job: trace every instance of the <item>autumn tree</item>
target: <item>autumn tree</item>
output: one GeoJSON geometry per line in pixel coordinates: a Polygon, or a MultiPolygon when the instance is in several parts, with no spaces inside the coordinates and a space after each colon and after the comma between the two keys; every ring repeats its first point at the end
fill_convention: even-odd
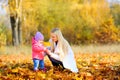
{"type": "Polygon", "coordinates": [[[119,23],[118,19],[114,14],[116,10],[114,12],[112,9],[113,16],[110,12],[110,7],[107,1],[105,0],[23,0],[25,1],[19,0],[9,0],[10,17],[11,21],[13,36],[13,41],[14,45],[18,45],[21,41],[21,40],[23,37],[23,43],[25,43],[30,44],[31,40],[31,37],[33,37],[36,31],[39,31],[43,33],[45,37],[45,41],[49,41],[48,40],[50,36],[50,30],[55,27],[59,27],[61,29],[64,36],[70,43],[75,44],[79,44],[99,43],[113,43],[117,41],[119,41],[119,39],[118,35],[120,35],[119,32],[118,25],[116,28],[116,22],[119,23]],[[22,38],[20,37],[21,31],[23,31],[23,34],[22,38]],[[114,25],[114,20],[116,20],[115,23],[114,25]]]}
{"type": "Polygon", "coordinates": [[[17,46],[18,45],[22,42],[22,37],[21,32],[22,34],[21,27],[21,20],[22,10],[21,12],[22,8],[21,10],[22,5],[21,7],[22,3],[22,0],[9,0],[8,5],[9,3],[10,20],[12,32],[12,39],[13,45],[17,46]]]}
{"type": "Polygon", "coordinates": [[[111,13],[113,17],[115,24],[119,31],[118,32],[119,40],[118,40],[120,43],[120,4],[118,3],[114,3],[116,4],[112,4],[110,8],[111,9],[111,13]]]}
{"type": "Polygon", "coordinates": [[[120,13],[119,15],[120,11],[120,4],[118,3],[119,4],[116,3],[112,5],[111,4],[110,10],[111,8],[111,13],[113,17],[115,24],[119,29],[120,27],[120,13]]]}

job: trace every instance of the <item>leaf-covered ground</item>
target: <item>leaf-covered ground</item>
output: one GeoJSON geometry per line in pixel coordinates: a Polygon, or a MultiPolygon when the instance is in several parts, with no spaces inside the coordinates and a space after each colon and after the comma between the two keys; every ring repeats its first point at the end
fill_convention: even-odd
{"type": "Polygon", "coordinates": [[[87,53],[81,54],[83,53],[77,53],[75,56],[75,58],[77,62],[77,66],[79,70],[79,72],[77,73],[73,73],[68,70],[62,70],[61,67],[56,67],[58,68],[53,67],[47,57],[45,57],[45,65],[47,69],[47,72],[45,73],[41,71],[37,72],[35,72],[31,69],[33,69],[33,63],[31,58],[31,54],[24,54],[20,53],[22,54],[4,54],[0,55],[0,80],[120,80],[120,54],[118,53],[110,53],[106,54],[102,53],[92,53],[94,54],[87,53]]]}

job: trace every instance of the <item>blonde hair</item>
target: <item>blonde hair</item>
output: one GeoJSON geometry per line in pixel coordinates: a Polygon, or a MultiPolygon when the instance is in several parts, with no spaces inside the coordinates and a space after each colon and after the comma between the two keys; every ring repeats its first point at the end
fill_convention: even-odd
{"type": "MultiPolygon", "coordinates": [[[[68,42],[63,36],[59,28],[54,28],[51,32],[52,34],[53,32],[56,36],[58,40],[58,45],[57,43],[58,47],[59,51],[60,49],[60,54],[59,52],[60,58],[62,58],[63,60],[64,56],[68,53],[68,50],[70,46],[68,42]]],[[[55,42],[51,41],[51,51],[53,52],[55,48],[54,43],[55,42]]]]}

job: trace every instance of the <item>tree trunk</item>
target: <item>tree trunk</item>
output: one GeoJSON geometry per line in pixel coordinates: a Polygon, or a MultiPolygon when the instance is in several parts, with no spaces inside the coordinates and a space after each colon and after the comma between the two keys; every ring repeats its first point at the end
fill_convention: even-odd
{"type": "MultiPolygon", "coordinates": [[[[13,5],[9,5],[10,7],[14,9],[11,9],[10,11],[11,15],[10,13],[10,18],[12,33],[12,42],[14,46],[19,46],[17,45],[21,44],[22,40],[22,35],[21,24],[22,10],[22,0],[15,0],[15,3],[13,5]],[[14,10],[14,14],[12,10],[15,9],[17,10],[14,10]]],[[[10,2],[13,2],[11,1],[9,1],[9,3],[10,4],[10,2]]]]}
{"type": "Polygon", "coordinates": [[[16,23],[15,17],[14,16],[10,16],[11,27],[12,31],[12,43],[14,46],[18,46],[19,45],[18,41],[18,37],[17,32],[18,34],[16,23]]]}
{"type": "Polygon", "coordinates": [[[21,16],[22,12],[22,0],[16,0],[16,8],[19,9],[20,12],[17,12],[17,19],[16,23],[18,34],[17,32],[18,36],[18,41],[20,45],[22,42],[22,33],[21,20],[22,14],[21,16]]]}
{"type": "Polygon", "coordinates": [[[15,29],[15,33],[16,37],[15,35],[16,42],[16,46],[20,45],[19,44],[18,33],[18,24],[19,20],[20,19],[16,18],[16,24],[15,29]]]}
{"type": "Polygon", "coordinates": [[[22,42],[22,29],[21,24],[21,20],[19,18],[18,27],[18,40],[21,45],[22,42]]]}

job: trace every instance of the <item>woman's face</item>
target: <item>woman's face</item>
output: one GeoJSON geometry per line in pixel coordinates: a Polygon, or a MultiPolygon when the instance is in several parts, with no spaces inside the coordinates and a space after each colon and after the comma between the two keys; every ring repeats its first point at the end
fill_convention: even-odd
{"type": "Polygon", "coordinates": [[[56,42],[57,40],[58,42],[58,39],[56,35],[57,34],[51,33],[51,37],[52,41],[56,42]]]}

